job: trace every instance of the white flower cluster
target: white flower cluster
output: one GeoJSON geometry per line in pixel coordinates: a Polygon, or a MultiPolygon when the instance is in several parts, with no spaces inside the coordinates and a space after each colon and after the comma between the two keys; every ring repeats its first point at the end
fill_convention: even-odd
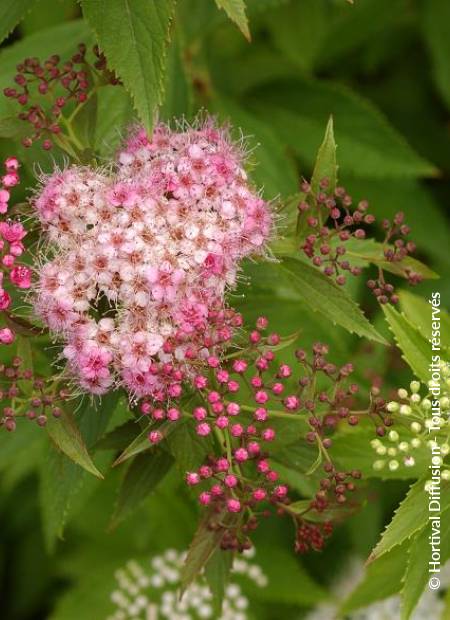
{"type": "MultiPolygon", "coordinates": [[[[390,430],[384,439],[376,438],[371,441],[371,445],[378,457],[373,463],[373,467],[377,472],[386,468],[392,472],[398,470],[400,466],[413,467],[416,463],[416,457],[420,450],[427,447],[431,450],[435,447],[434,442],[430,440],[428,430],[431,424],[432,395],[429,391],[430,385],[426,386],[427,393],[423,398],[419,392],[424,386],[418,381],[411,381],[409,391],[402,387],[397,392],[399,400],[390,401],[387,405],[387,409],[390,413],[398,415],[404,419],[404,425],[399,425],[394,429],[390,430]]],[[[439,408],[441,413],[440,426],[443,430],[450,426],[450,418],[447,414],[450,410],[450,369],[448,363],[442,361],[440,369],[442,380],[440,386],[439,408]]],[[[445,440],[440,446],[442,461],[450,452],[450,444],[445,440]]],[[[443,479],[450,480],[450,470],[444,468],[441,473],[443,479]]]]}
{"type": "MultiPolygon", "coordinates": [[[[116,607],[115,612],[107,620],[154,620],[161,618],[172,620],[200,620],[212,618],[214,613],[211,592],[203,576],[189,587],[180,600],[179,593],[181,568],[186,554],[169,548],[163,555],[154,557],[148,570],[132,559],[125,567],[117,571],[115,577],[119,587],[111,593],[111,600],[116,607]]],[[[247,620],[247,610],[249,603],[239,584],[230,582],[225,589],[222,613],[218,620],[247,620]]],[[[267,587],[268,580],[260,567],[248,561],[253,553],[245,552],[244,556],[234,560],[232,574],[244,575],[259,587],[267,587]]]]}

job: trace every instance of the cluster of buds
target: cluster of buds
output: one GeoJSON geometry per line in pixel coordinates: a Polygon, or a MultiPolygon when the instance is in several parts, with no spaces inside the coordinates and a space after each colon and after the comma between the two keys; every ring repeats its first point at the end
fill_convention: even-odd
{"type": "MultiPolygon", "coordinates": [[[[347,246],[351,240],[364,240],[366,236],[365,226],[375,224],[375,215],[368,212],[369,204],[364,199],[353,209],[353,200],[344,187],[337,187],[333,193],[329,191],[329,179],[324,179],[320,182],[318,194],[313,195],[311,185],[305,181],[301,185],[304,199],[298,205],[299,216],[310,231],[304,240],[301,249],[314,265],[322,270],[324,274],[335,279],[336,283],[342,286],[346,281],[346,273],[357,276],[362,273],[361,267],[352,264],[346,257],[348,250],[347,246]]],[[[387,219],[381,223],[385,232],[383,261],[399,263],[415,250],[414,243],[403,238],[411,231],[403,222],[404,213],[396,213],[392,225],[387,219]]],[[[379,267],[377,280],[368,280],[368,284],[380,303],[397,303],[399,298],[395,295],[393,285],[385,282],[383,269],[379,267]]],[[[421,275],[405,267],[404,272],[410,284],[414,285],[421,281],[421,275]]]]}
{"type": "Polygon", "coordinates": [[[303,521],[298,525],[296,532],[296,537],[295,548],[296,552],[302,554],[306,553],[311,549],[317,551],[321,551],[325,544],[326,539],[331,536],[333,530],[333,526],[331,522],[319,523],[316,524],[303,521]]]}
{"type": "MultiPolygon", "coordinates": [[[[450,446],[447,439],[447,430],[449,426],[450,398],[450,368],[446,362],[440,361],[440,371],[439,397],[434,397],[429,388],[436,388],[436,384],[431,383],[427,386],[423,386],[419,381],[415,380],[410,383],[409,390],[402,388],[398,389],[396,399],[386,403],[386,410],[395,421],[395,428],[388,431],[384,440],[379,438],[372,440],[371,445],[378,457],[374,462],[373,466],[375,470],[380,471],[387,467],[390,471],[396,471],[402,466],[409,468],[415,465],[421,450],[429,449],[436,453],[436,445],[434,441],[429,439],[429,428],[439,426],[441,432],[436,434],[445,440],[438,446],[442,459],[441,466],[446,456],[450,453],[450,446]],[[421,389],[426,392],[424,397],[420,393],[421,389]]],[[[443,479],[450,479],[450,470],[442,470],[443,479]]]]}
{"type": "MultiPolygon", "coordinates": [[[[24,246],[22,241],[26,234],[23,225],[19,222],[9,220],[0,222],[0,257],[2,269],[0,273],[0,311],[6,312],[12,303],[11,295],[5,289],[5,272],[7,272],[9,283],[19,289],[28,289],[31,284],[31,269],[23,264],[16,264],[16,259],[24,253],[24,246]]],[[[7,213],[10,197],[10,189],[17,185],[20,180],[18,172],[20,162],[14,157],[8,157],[4,163],[5,173],[1,179],[0,200],[0,213],[7,213]]],[[[11,344],[14,340],[14,332],[8,327],[2,327],[0,331],[0,344],[11,344]]]]}
{"type": "Polygon", "coordinates": [[[391,422],[383,411],[384,401],[374,397],[366,410],[353,413],[351,408],[359,387],[348,380],[354,368],[349,363],[339,367],[327,360],[328,347],[320,343],[314,344],[311,357],[302,349],[296,350],[296,360],[301,369],[298,377],[289,364],[277,362],[274,351],[282,342],[278,333],[267,333],[268,320],[261,316],[238,352],[232,352],[221,357],[208,356],[207,369],[191,379],[196,402],[191,410],[177,405],[176,400],[166,408],[155,406],[145,399],[140,406],[141,412],[152,420],[148,437],[152,444],[160,443],[170,431],[171,424],[183,417],[189,417],[199,437],[216,437],[219,452],[209,456],[199,468],[186,473],[187,485],[198,488],[198,501],[211,512],[210,528],[222,530],[221,548],[243,550],[251,545],[248,534],[258,526],[259,518],[269,516],[271,505],[280,514],[292,515],[299,528],[309,514],[296,515],[289,510],[288,487],[280,479],[270,462],[270,446],[277,438],[276,424],[281,420],[297,420],[300,437],[314,445],[326,461],[323,466],[326,474],[306,513],[338,507],[347,501],[347,494],[355,491],[354,480],[361,478],[360,471],[344,472],[335,467],[328,452],[332,445],[332,435],[340,421],[355,427],[362,415],[376,419],[376,428],[381,429],[391,422]]]}
{"type": "Polygon", "coordinates": [[[58,55],[53,55],[43,62],[34,57],[27,58],[17,66],[17,73],[14,78],[15,86],[4,88],[4,95],[9,98],[15,99],[22,109],[17,117],[30,125],[30,134],[23,138],[22,142],[25,147],[30,147],[35,141],[42,141],[42,147],[46,150],[51,149],[54,142],[64,129],[61,120],[64,108],[72,107],[87,102],[94,75],[101,71],[103,83],[117,83],[116,77],[107,70],[105,58],[95,46],[94,51],[96,58],[92,66],[86,57],[86,45],[80,44],[77,52],[67,61],[62,61],[58,55]],[[50,108],[47,103],[50,99],[52,103],[50,108]]]}
{"type": "MultiPolygon", "coordinates": [[[[208,619],[214,617],[213,598],[203,574],[187,589],[181,598],[178,593],[181,583],[181,572],[186,554],[169,548],[163,554],[152,559],[148,568],[133,560],[129,561],[124,568],[118,570],[115,575],[117,587],[111,594],[111,601],[116,609],[107,620],[117,620],[159,618],[166,618],[173,620],[208,619]]],[[[260,566],[250,561],[252,554],[247,552],[244,556],[234,560],[231,572],[231,581],[225,587],[222,610],[217,620],[247,620],[249,601],[243,590],[247,581],[263,589],[267,585],[268,581],[260,566]],[[235,583],[235,577],[239,577],[242,585],[235,583]]]]}
{"type": "Polygon", "coordinates": [[[1,383],[0,398],[2,405],[0,423],[9,433],[16,430],[17,419],[22,418],[35,422],[40,427],[45,426],[49,415],[59,419],[62,412],[60,406],[70,395],[64,390],[56,391],[54,381],[35,376],[32,370],[24,367],[24,361],[18,356],[13,358],[11,365],[0,365],[0,379],[1,383]]]}
{"type": "MultiPolygon", "coordinates": [[[[382,227],[385,232],[385,237],[383,241],[384,249],[384,258],[387,262],[392,263],[400,264],[411,254],[416,250],[415,244],[411,241],[405,240],[410,231],[410,227],[404,223],[404,212],[398,212],[394,217],[392,222],[387,219],[382,220],[382,227]]],[[[398,297],[395,292],[393,285],[385,281],[385,276],[383,268],[379,267],[377,280],[372,279],[368,280],[367,285],[381,304],[385,304],[389,302],[394,304],[398,303],[398,297]]],[[[415,286],[423,280],[423,276],[409,267],[404,267],[403,270],[408,282],[411,286],[415,286]]]]}

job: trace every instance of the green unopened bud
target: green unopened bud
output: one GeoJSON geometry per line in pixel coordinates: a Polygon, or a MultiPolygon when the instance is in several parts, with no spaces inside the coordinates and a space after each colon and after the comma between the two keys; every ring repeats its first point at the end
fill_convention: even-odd
{"type": "Polygon", "coordinates": [[[410,402],[417,404],[421,402],[421,399],[420,394],[415,393],[413,394],[412,394],[410,398],[410,402]]]}
{"type": "Polygon", "coordinates": [[[418,448],[421,446],[422,442],[419,438],[413,438],[411,441],[411,445],[412,447],[417,449],[418,448]]]}
{"type": "Polygon", "coordinates": [[[449,454],[450,452],[450,445],[447,443],[445,443],[441,445],[441,454],[445,456],[449,454]]]}
{"type": "Polygon", "coordinates": [[[401,415],[410,415],[412,412],[411,406],[404,404],[400,406],[400,410],[399,410],[401,415]]]}
{"type": "Polygon", "coordinates": [[[446,396],[440,399],[440,403],[441,409],[446,410],[450,408],[450,399],[446,396]]]}
{"type": "Polygon", "coordinates": [[[381,445],[377,447],[376,452],[378,455],[383,456],[387,453],[387,448],[383,445],[381,445]]]}
{"type": "Polygon", "coordinates": [[[387,463],[383,460],[378,460],[373,463],[373,469],[377,471],[378,471],[382,470],[385,466],[385,463],[387,463]]]}
{"type": "Polygon", "coordinates": [[[399,462],[396,460],[393,460],[389,461],[389,470],[392,471],[396,471],[399,467],[399,462]]]}
{"type": "Polygon", "coordinates": [[[398,411],[400,406],[396,401],[391,401],[387,404],[386,408],[389,412],[393,413],[398,411]]]}
{"type": "Polygon", "coordinates": [[[404,465],[407,467],[411,467],[415,465],[415,461],[414,457],[410,456],[404,458],[404,465]]]}
{"type": "Polygon", "coordinates": [[[409,449],[409,443],[405,441],[403,441],[399,443],[399,450],[403,452],[407,452],[409,449]]]}
{"type": "Polygon", "coordinates": [[[416,422],[412,422],[410,428],[413,433],[420,433],[422,429],[422,427],[420,423],[416,422]]]}
{"type": "Polygon", "coordinates": [[[405,399],[408,397],[408,393],[406,389],[402,388],[398,389],[398,392],[397,392],[400,399],[405,399]]]}
{"type": "Polygon", "coordinates": [[[397,449],[392,447],[387,450],[387,455],[392,457],[397,455],[397,449]]]}
{"type": "Polygon", "coordinates": [[[418,381],[412,381],[410,384],[410,388],[412,393],[417,393],[420,389],[420,382],[418,381]]]}
{"type": "Polygon", "coordinates": [[[389,440],[392,442],[397,442],[399,439],[399,435],[397,431],[393,430],[391,430],[388,435],[389,440]]]}
{"type": "Polygon", "coordinates": [[[371,440],[370,444],[373,449],[374,449],[378,448],[381,444],[381,442],[378,438],[374,438],[376,439],[371,440]]]}
{"type": "Polygon", "coordinates": [[[441,472],[441,476],[442,480],[447,481],[449,481],[450,479],[450,470],[446,469],[441,472]]]}
{"type": "Polygon", "coordinates": [[[431,401],[428,399],[426,398],[422,400],[421,404],[421,408],[426,411],[430,410],[432,405],[431,401]]]}

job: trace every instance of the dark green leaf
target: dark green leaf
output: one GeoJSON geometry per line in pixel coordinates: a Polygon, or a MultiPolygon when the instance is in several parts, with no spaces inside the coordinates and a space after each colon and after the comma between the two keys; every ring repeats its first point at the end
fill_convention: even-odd
{"type": "Polygon", "coordinates": [[[85,443],[81,434],[71,413],[66,412],[62,412],[62,415],[56,419],[49,415],[47,426],[47,430],[49,435],[56,447],[73,461],[86,470],[99,478],[104,478],[94,464],[89,454],[85,443]]]}
{"type": "Polygon", "coordinates": [[[160,448],[157,448],[149,452],[141,454],[135,457],[128,468],[120,488],[116,508],[110,525],[114,527],[121,521],[131,514],[156,487],[167,473],[175,461],[172,456],[160,448]]]}
{"type": "Polygon", "coordinates": [[[233,562],[233,554],[229,551],[224,551],[217,548],[206,564],[205,569],[205,577],[213,596],[214,613],[219,617],[220,617],[222,610],[222,605],[226,586],[229,579],[230,572],[233,562]]]}
{"type": "Polygon", "coordinates": [[[359,307],[342,288],[332,282],[329,278],[313,267],[291,257],[285,257],[280,264],[266,266],[268,273],[267,277],[279,278],[284,276],[293,288],[301,295],[303,303],[314,312],[318,312],[333,324],[342,326],[350,332],[369,339],[386,344],[384,338],[377,332],[364,315],[359,307]]]}

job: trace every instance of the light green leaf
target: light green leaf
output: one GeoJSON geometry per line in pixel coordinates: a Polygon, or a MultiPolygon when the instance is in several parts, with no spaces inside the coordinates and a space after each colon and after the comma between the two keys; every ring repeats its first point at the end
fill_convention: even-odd
{"type": "MultiPolygon", "coordinates": [[[[432,534],[432,527],[431,523],[421,531],[414,540],[408,551],[408,558],[406,570],[403,580],[404,584],[401,593],[402,602],[401,605],[401,620],[409,620],[430,577],[428,562],[423,559],[428,558],[430,554],[430,542],[429,538],[432,534]]],[[[442,528],[440,528],[440,545],[441,561],[443,566],[450,553],[450,528],[448,525],[450,517],[450,511],[448,508],[441,517],[442,528]]]]}
{"type": "Polygon", "coordinates": [[[410,367],[416,377],[427,383],[429,379],[429,366],[431,359],[431,345],[422,333],[402,314],[390,305],[386,303],[382,308],[396,342],[402,353],[402,357],[410,367]]]}
{"type": "MultiPolygon", "coordinates": [[[[426,482],[422,478],[411,486],[408,493],[395,512],[391,521],[384,531],[379,542],[371,554],[369,560],[371,562],[387,553],[394,547],[401,544],[405,541],[410,539],[416,534],[422,530],[427,523],[430,515],[429,506],[429,495],[424,487],[426,482]]],[[[450,504],[450,484],[442,482],[440,511],[431,514],[438,516],[447,509],[450,504]]]]}
{"type": "Polygon", "coordinates": [[[244,0],[215,0],[219,9],[223,9],[231,20],[236,24],[247,39],[250,40],[251,37],[246,14],[246,8],[244,0]]]}
{"type": "Polygon", "coordinates": [[[175,462],[172,456],[160,448],[156,448],[150,452],[138,455],[130,464],[121,485],[115,511],[111,521],[111,526],[114,527],[121,521],[131,514],[156,487],[164,477],[175,462]]]}
{"type": "Polygon", "coordinates": [[[436,84],[441,95],[450,109],[450,40],[448,34],[448,25],[450,22],[450,3],[446,0],[428,0],[423,5],[423,22],[425,37],[433,66],[433,73],[436,84]]]}
{"type": "Polygon", "coordinates": [[[10,34],[20,21],[24,18],[26,14],[32,7],[36,0],[3,0],[0,4],[0,44],[10,34]]]}
{"type": "Polygon", "coordinates": [[[305,79],[271,82],[250,92],[248,102],[261,118],[266,120],[284,141],[291,146],[302,160],[312,168],[315,157],[316,148],[322,137],[323,127],[331,112],[336,128],[336,141],[339,146],[339,162],[341,174],[350,173],[371,178],[390,178],[427,176],[436,174],[436,169],[418,155],[414,151],[372,104],[344,86],[330,82],[305,79]]]}
{"type": "Polygon", "coordinates": [[[157,0],[81,0],[84,16],[95,34],[100,47],[105,54],[109,65],[121,78],[125,87],[132,95],[136,109],[147,131],[151,132],[157,107],[163,102],[164,81],[169,31],[175,8],[175,0],[166,0],[162,2],[157,0]]]}
{"type": "Polygon", "coordinates": [[[399,591],[406,564],[409,542],[406,541],[402,544],[397,546],[377,560],[367,566],[364,579],[343,603],[340,609],[340,614],[344,616],[349,613],[355,610],[366,606],[376,601],[385,599],[393,595],[399,591]]]}
{"type": "MultiPolygon", "coordinates": [[[[400,305],[401,309],[411,323],[418,327],[421,332],[427,339],[431,337],[432,327],[432,319],[431,311],[432,307],[428,300],[406,290],[401,290],[399,293],[400,305]]],[[[440,312],[441,334],[443,346],[450,347],[450,316],[442,306],[440,312]]]]}
{"type": "MultiPolygon", "coordinates": [[[[103,475],[98,471],[91,458],[83,438],[72,415],[67,412],[62,412],[62,415],[56,419],[52,416],[49,416],[46,428],[51,439],[57,448],[74,462],[81,466],[85,470],[99,478],[103,478],[103,475]]],[[[91,415],[95,415],[94,411],[91,415]]]]}
{"type": "Polygon", "coordinates": [[[350,332],[369,339],[386,344],[384,339],[369,322],[359,307],[342,288],[335,284],[326,276],[312,266],[290,257],[285,257],[280,264],[272,265],[267,265],[268,277],[279,278],[284,276],[295,290],[301,297],[304,304],[313,311],[318,312],[334,325],[340,325],[350,332]]]}

